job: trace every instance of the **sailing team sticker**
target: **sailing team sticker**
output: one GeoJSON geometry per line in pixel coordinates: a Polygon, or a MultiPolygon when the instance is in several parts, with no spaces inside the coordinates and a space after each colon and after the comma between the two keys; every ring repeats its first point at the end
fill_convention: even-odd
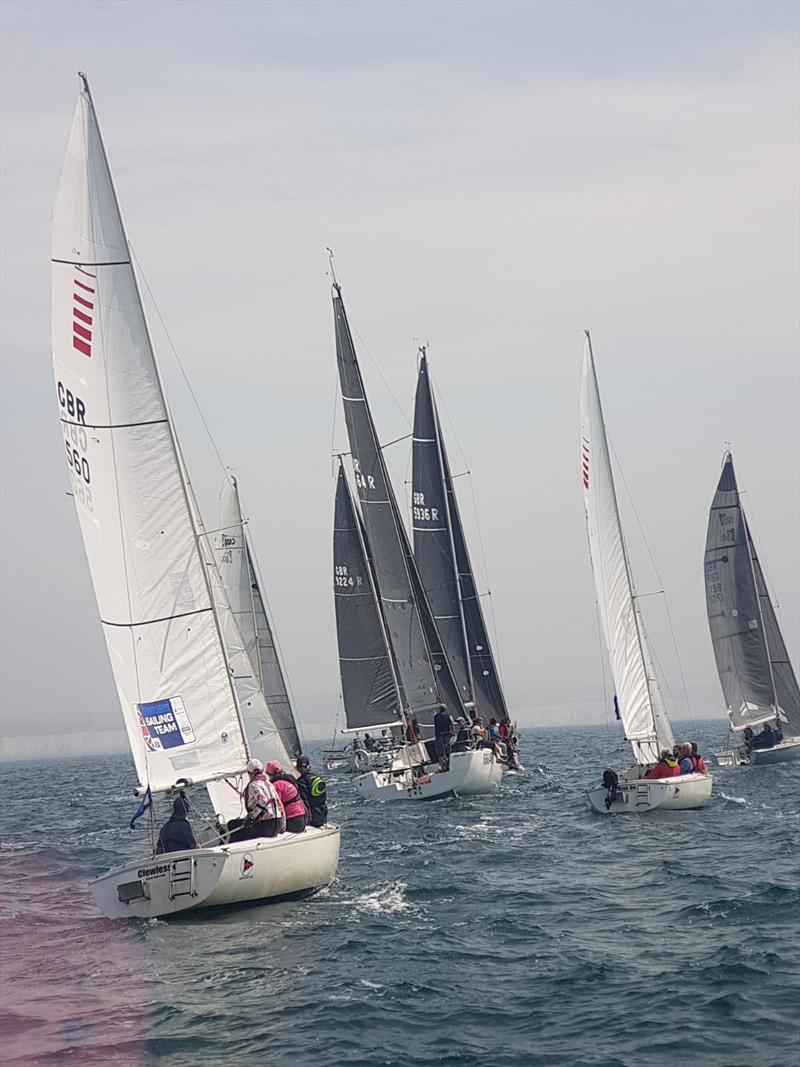
{"type": "Polygon", "coordinates": [[[186,745],[195,742],[196,738],[181,697],[167,699],[135,705],[145,745],[151,752],[157,752],[186,745]]]}
{"type": "Polygon", "coordinates": [[[252,878],[252,869],[254,866],[254,861],[252,853],[248,852],[243,855],[241,862],[241,869],[240,880],[243,878],[252,878]]]}

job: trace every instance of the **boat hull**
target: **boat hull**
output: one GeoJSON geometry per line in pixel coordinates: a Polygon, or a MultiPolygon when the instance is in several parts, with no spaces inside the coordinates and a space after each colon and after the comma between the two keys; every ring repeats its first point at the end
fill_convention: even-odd
{"type": "Polygon", "coordinates": [[[197,909],[307,895],[331,883],[338,867],[340,836],[339,828],[332,825],[319,828],[308,828],[301,834],[284,833],[275,838],[265,838],[157,856],[113,869],[90,883],[90,890],[99,909],[108,918],[149,918],[164,917],[197,909]]]}
{"type": "Polygon", "coordinates": [[[712,775],[694,773],[667,779],[621,779],[618,786],[619,796],[608,804],[608,790],[604,787],[590,790],[587,795],[593,811],[600,814],[642,814],[656,810],[681,810],[705,807],[710,801],[713,785],[712,775]]]}
{"type": "Polygon", "coordinates": [[[355,778],[354,784],[360,795],[370,800],[397,801],[431,800],[449,796],[465,796],[491,793],[500,788],[505,765],[497,761],[490,748],[450,754],[448,771],[437,771],[422,778],[414,778],[410,768],[400,773],[370,771],[355,778]]]}
{"type": "Polygon", "coordinates": [[[793,738],[782,742],[769,749],[754,749],[748,754],[744,747],[714,754],[713,758],[717,765],[726,767],[735,766],[758,765],[771,765],[787,762],[800,761],[800,738],[793,738]]]}

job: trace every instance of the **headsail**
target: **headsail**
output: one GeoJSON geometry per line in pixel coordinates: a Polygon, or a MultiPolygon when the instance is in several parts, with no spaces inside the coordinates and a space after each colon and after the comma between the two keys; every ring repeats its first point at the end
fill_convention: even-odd
{"type": "Polygon", "coordinates": [[[581,459],[588,538],[601,624],[608,652],[626,739],[631,743],[636,761],[641,764],[657,761],[661,748],[673,748],[673,738],[654,668],[635,591],[621,525],[590,339],[587,331],[583,365],[581,395],[581,459]]]}
{"type": "Polygon", "coordinates": [[[438,706],[443,704],[454,714],[461,713],[463,706],[447,657],[440,655],[440,641],[422,587],[379,444],[368,404],[339,286],[334,283],[333,302],[336,332],[337,358],[345,416],[366,537],[369,547],[384,618],[404,695],[409,709],[423,725],[429,725],[438,706]]]}
{"type": "Polygon", "coordinates": [[[244,768],[248,753],[211,591],[113,185],[88,86],[84,77],[56,199],[52,230],[52,345],[56,387],[75,502],[122,711],[141,784],[155,791],[168,789],[181,779],[203,782],[244,768]]]}
{"type": "Polygon", "coordinates": [[[732,726],[737,729],[774,718],[776,706],[780,708],[788,725],[786,732],[794,736],[800,734],[800,694],[771,602],[742,507],[731,454],[726,452],[716,492],[710,509],[705,558],[705,577],[708,618],[718,672],[732,726]]]}
{"type": "Polygon", "coordinates": [[[245,719],[251,751],[261,760],[277,759],[286,766],[300,753],[299,737],[284,678],[254,567],[252,555],[243,523],[237,483],[232,476],[223,485],[220,502],[220,528],[216,539],[215,554],[218,568],[246,655],[237,670],[235,678],[245,719]],[[260,699],[253,700],[253,688],[258,692],[260,699]]]}
{"type": "Polygon", "coordinates": [[[345,715],[349,729],[362,729],[402,722],[402,699],[376,593],[360,520],[345,477],[344,467],[340,464],[337,482],[333,538],[334,590],[340,670],[345,715]]]}

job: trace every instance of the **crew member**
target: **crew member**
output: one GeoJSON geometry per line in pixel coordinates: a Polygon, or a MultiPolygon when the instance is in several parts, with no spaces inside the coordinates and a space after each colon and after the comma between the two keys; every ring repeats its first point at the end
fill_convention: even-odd
{"type": "Polygon", "coordinates": [[[156,853],[160,854],[195,849],[197,845],[192,829],[187,817],[190,809],[189,802],[182,792],[174,801],[172,813],[169,819],[160,830],[156,849],[156,853]]]}
{"type": "Polygon", "coordinates": [[[678,765],[678,761],[668,749],[664,749],[661,753],[659,762],[644,776],[647,779],[659,779],[670,778],[681,774],[678,765]]]}
{"type": "Polygon", "coordinates": [[[435,738],[436,756],[443,771],[448,770],[450,749],[454,730],[454,724],[452,716],[443,706],[435,715],[433,723],[435,738]]]}
{"type": "Polygon", "coordinates": [[[321,827],[327,823],[328,813],[326,787],[324,780],[312,772],[309,758],[305,756],[299,756],[296,766],[298,771],[297,785],[301,795],[310,813],[310,826],[321,827]]]}
{"type": "Polygon", "coordinates": [[[277,761],[272,761],[266,764],[265,773],[275,788],[282,802],[286,818],[286,831],[293,833],[302,833],[307,824],[306,806],[300,794],[297,779],[283,771],[281,764],[277,761]]]}
{"type": "Polygon", "coordinates": [[[250,759],[246,768],[250,779],[244,793],[244,798],[247,815],[243,826],[230,835],[231,842],[265,837],[274,837],[285,827],[285,816],[280,798],[275,788],[266,776],[263,765],[259,759],[250,759]]]}

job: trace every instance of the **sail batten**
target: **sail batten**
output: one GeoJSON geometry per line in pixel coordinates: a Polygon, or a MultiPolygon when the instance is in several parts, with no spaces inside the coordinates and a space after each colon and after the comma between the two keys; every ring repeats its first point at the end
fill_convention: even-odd
{"type": "Polygon", "coordinates": [[[704,569],[708,618],[717,669],[732,726],[738,730],[770,719],[780,712],[786,736],[800,736],[800,691],[777,620],[740,497],[732,456],[727,451],[709,515],[704,569]]]}
{"type": "Polygon", "coordinates": [[[54,209],[52,231],[52,346],[56,388],[70,478],[101,621],[125,723],[140,783],[155,792],[168,789],[181,780],[204,781],[243,769],[248,752],[211,589],[155,358],[119,207],[88,86],[84,83],[74,117],[54,209]]]}
{"type": "Polygon", "coordinates": [[[673,739],[636,595],[622,529],[590,339],[587,333],[584,354],[581,393],[581,469],[589,546],[601,625],[610,661],[625,737],[631,744],[636,762],[642,764],[657,761],[660,749],[673,747],[673,739]]]}

